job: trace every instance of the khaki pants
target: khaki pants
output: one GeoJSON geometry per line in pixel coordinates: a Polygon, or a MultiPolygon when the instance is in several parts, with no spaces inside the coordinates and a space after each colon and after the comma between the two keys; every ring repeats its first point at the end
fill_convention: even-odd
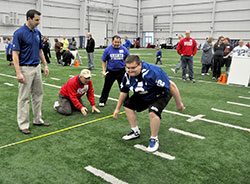
{"type": "Polygon", "coordinates": [[[42,80],[41,72],[41,68],[40,64],[36,67],[20,66],[21,73],[23,74],[25,82],[24,84],[20,83],[18,88],[19,90],[18,96],[17,113],[17,120],[20,130],[27,129],[29,128],[29,95],[31,91],[31,101],[33,113],[33,123],[38,124],[44,123],[42,119],[41,118],[41,108],[43,95],[42,80]]]}

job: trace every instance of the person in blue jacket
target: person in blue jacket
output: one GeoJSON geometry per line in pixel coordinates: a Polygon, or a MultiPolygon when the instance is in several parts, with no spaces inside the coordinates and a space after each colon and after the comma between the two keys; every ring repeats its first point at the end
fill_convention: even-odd
{"type": "Polygon", "coordinates": [[[10,38],[6,38],[5,42],[6,44],[6,55],[7,61],[11,62],[9,64],[9,66],[14,65],[13,63],[12,52],[13,44],[11,43],[11,39],[10,38]]]}
{"type": "Polygon", "coordinates": [[[140,130],[137,124],[135,111],[140,112],[148,108],[150,119],[151,136],[149,140],[149,145],[146,150],[151,153],[157,151],[159,147],[158,131],[160,126],[161,114],[165,107],[166,107],[172,96],[174,96],[175,102],[178,110],[184,110],[185,108],[181,100],[181,97],[178,89],[174,82],[169,79],[167,75],[160,67],[144,62],[136,55],[132,55],[127,57],[126,61],[126,65],[127,71],[124,76],[121,84],[120,93],[119,99],[113,115],[116,120],[120,108],[123,104],[127,117],[131,127],[131,132],[121,138],[125,141],[135,139],[140,137],[140,130]],[[127,98],[129,90],[130,90],[134,93],[131,97],[127,98]]]}
{"type": "Polygon", "coordinates": [[[161,59],[162,57],[162,53],[160,49],[161,48],[157,48],[156,61],[155,65],[156,64],[157,65],[159,61],[161,65],[162,63],[161,59]]]}
{"type": "Polygon", "coordinates": [[[130,41],[130,39],[129,41],[127,36],[124,37],[125,42],[124,47],[128,49],[128,51],[130,47],[131,49],[132,43],[130,41]]]}

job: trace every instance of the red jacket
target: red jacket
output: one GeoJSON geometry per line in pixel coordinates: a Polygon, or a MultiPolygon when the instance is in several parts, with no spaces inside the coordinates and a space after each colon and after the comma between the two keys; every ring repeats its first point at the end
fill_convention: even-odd
{"type": "Polygon", "coordinates": [[[80,81],[79,75],[76,76],[70,79],[69,80],[66,84],[62,86],[60,90],[60,94],[62,95],[66,98],[70,99],[76,108],[80,110],[83,106],[82,105],[79,101],[78,99],[86,93],[88,99],[92,107],[93,105],[94,107],[95,103],[95,102],[94,92],[93,87],[91,79],[88,84],[82,84],[80,81]]]}
{"type": "Polygon", "coordinates": [[[180,41],[177,47],[177,52],[181,55],[186,55],[188,56],[195,55],[197,51],[197,45],[196,41],[192,38],[186,39],[188,38],[184,38],[181,40],[180,41]]]}

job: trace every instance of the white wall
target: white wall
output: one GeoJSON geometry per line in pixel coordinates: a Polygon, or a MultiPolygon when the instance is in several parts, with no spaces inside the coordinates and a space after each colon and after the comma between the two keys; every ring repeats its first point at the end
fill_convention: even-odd
{"type": "Polygon", "coordinates": [[[184,33],[186,29],[190,29],[194,38],[199,42],[204,42],[205,37],[212,35],[216,38],[222,35],[230,37],[232,39],[242,39],[250,41],[250,0],[155,0],[63,0],[0,0],[0,37],[13,36],[13,32],[25,23],[25,14],[27,10],[32,8],[37,9],[42,12],[40,29],[43,35],[47,36],[52,40],[55,36],[61,39],[64,35],[70,38],[73,36],[79,40],[79,36],[85,36],[87,32],[91,32],[96,40],[96,46],[111,44],[111,39],[114,34],[120,35],[121,37],[128,36],[130,40],[134,40],[138,35],[138,26],[139,28],[139,36],[142,38],[145,26],[149,23],[143,17],[148,16],[153,17],[153,31],[155,40],[165,41],[168,37],[172,37],[176,43],[177,39],[176,34],[184,33]],[[9,12],[17,12],[19,23],[8,25],[3,23],[3,18],[9,15],[9,12]],[[140,17],[137,16],[140,11],[140,17]],[[139,11],[138,7],[142,7],[139,11]],[[141,2],[140,6],[137,3],[141,2]]]}

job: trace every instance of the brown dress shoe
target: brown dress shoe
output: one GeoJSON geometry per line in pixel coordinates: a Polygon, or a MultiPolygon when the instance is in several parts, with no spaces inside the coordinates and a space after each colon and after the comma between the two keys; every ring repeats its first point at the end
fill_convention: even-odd
{"type": "Polygon", "coordinates": [[[24,134],[30,134],[31,133],[29,129],[22,129],[24,130],[19,130],[24,134]]]}
{"type": "Polygon", "coordinates": [[[41,123],[37,124],[39,123],[35,123],[32,125],[41,126],[50,126],[50,123],[41,123]]]}

